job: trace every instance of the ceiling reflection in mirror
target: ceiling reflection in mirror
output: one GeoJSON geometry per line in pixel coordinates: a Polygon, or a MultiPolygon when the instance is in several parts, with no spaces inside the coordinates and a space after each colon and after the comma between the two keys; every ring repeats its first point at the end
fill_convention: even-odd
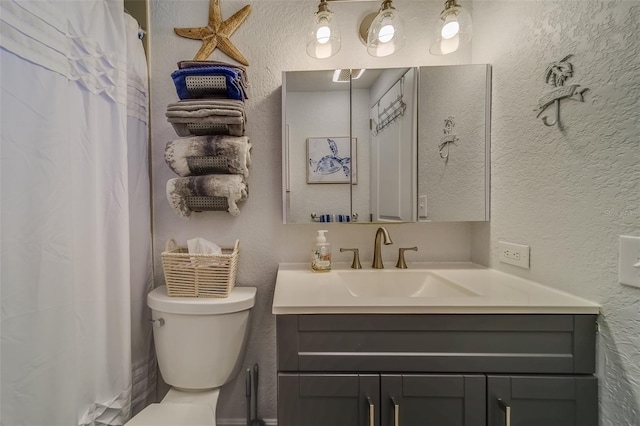
{"type": "Polygon", "coordinates": [[[395,222],[488,220],[489,119],[490,67],[486,65],[350,70],[293,71],[283,73],[283,223],[350,222],[391,223],[395,222]]]}

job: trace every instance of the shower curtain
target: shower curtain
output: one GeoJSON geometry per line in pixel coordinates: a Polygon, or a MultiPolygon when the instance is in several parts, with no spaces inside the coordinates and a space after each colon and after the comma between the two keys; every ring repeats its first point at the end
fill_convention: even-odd
{"type": "Polygon", "coordinates": [[[133,404],[143,405],[153,396],[155,373],[149,325],[143,322],[147,314],[143,297],[152,286],[147,149],[146,67],[140,57],[141,47],[124,14],[122,0],[45,1],[3,0],[0,4],[0,218],[1,262],[0,365],[0,424],[37,426],[72,425],[121,425],[130,417],[133,404]]]}

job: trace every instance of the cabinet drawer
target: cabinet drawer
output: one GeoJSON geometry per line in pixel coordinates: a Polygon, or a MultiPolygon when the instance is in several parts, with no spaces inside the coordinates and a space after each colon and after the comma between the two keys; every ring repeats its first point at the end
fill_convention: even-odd
{"type": "Polygon", "coordinates": [[[537,373],[592,374],[595,369],[595,315],[454,315],[277,315],[278,353],[278,371],[388,372],[424,372],[537,373]]]}

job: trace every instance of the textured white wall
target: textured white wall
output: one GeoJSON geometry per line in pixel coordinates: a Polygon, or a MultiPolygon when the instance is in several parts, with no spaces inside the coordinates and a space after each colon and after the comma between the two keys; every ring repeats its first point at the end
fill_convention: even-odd
{"type": "MultiPolygon", "coordinates": [[[[312,1],[222,0],[222,16],[226,19],[246,4],[254,6],[251,15],[232,37],[233,42],[251,63],[248,71],[252,95],[247,104],[247,133],[253,144],[248,200],[241,205],[241,214],[237,219],[225,213],[213,212],[197,214],[190,220],[182,220],[171,210],[165,197],[165,183],[173,175],[163,160],[164,144],[177,137],[165,117],[166,104],[178,100],[170,76],[178,61],[192,58],[200,46],[199,42],[178,37],[173,32],[174,27],[206,26],[208,0],[151,0],[150,46],[153,196],[155,258],[158,266],[156,277],[158,283],[163,283],[159,255],[167,238],[174,238],[181,242],[193,237],[200,236],[227,246],[239,237],[241,243],[238,285],[258,287],[257,303],[253,311],[249,343],[244,361],[244,367],[259,361],[262,371],[260,400],[261,416],[275,419],[276,376],[275,371],[275,320],[270,310],[278,262],[306,262],[317,229],[327,228],[337,261],[349,261],[349,253],[339,253],[339,247],[360,247],[362,263],[371,262],[376,225],[313,224],[307,225],[281,225],[281,72],[287,70],[329,69],[340,67],[394,67],[467,62],[471,56],[468,50],[443,58],[430,57],[425,44],[430,35],[424,31],[424,23],[433,21],[442,6],[441,2],[399,1],[397,7],[406,14],[407,46],[395,56],[377,59],[368,56],[356,33],[360,21],[365,15],[378,9],[379,2],[337,3],[331,6],[340,20],[344,45],[336,57],[317,61],[306,56],[304,44],[305,29],[302,24],[309,21],[318,3],[312,1]]],[[[417,245],[420,251],[408,255],[408,260],[471,260],[471,225],[466,223],[388,225],[394,244],[383,248],[383,256],[388,266],[395,264],[398,247],[417,245]]],[[[244,414],[244,379],[238,378],[223,388],[219,405],[219,418],[242,418],[244,414]]],[[[211,58],[215,60],[231,61],[216,49],[211,58]]]]}
{"type": "MultiPolygon", "coordinates": [[[[221,14],[226,18],[246,4],[253,4],[253,13],[231,38],[250,61],[251,99],[247,102],[248,133],[254,145],[249,197],[238,219],[222,213],[201,213],[188,222],[180,219],[170,210],[164,195],[164,184],[172,176],[162,157],[165,142],[177,137],[164,118],[165,105],[177,99],[169,76],[178,60],[191,58],[200,44],[174,36],[172,28],[205,25],[208,1],[152,0],[150,25],[154,209],[156,261],[165,239],[201,236],[227,245],[239,237],[242,247],[238,283],[258,287],[258,301],[253,313],[250,341],[244,365],[260,362],[262,370],[261,415],[275,418],[275,336],[271,302],[278,261],[305,261],[318,225],[281,225],[281,138],[280,87],[282,70],[407,66],[471,62],[493,64],[492,153],[492,223],[409,224],[388,226],[396,244],[383,249],[386,262],[394,262],[398,246],[417,243],[420,251],[410,257],[422,260],[473,260],[596,300],[604,305],[600,339],[598,372],[601,382],[602,426],[639,425],[640,408],[640,291],[617,284],[617,236],[621,234],[639,235],[640,195],[640,123],[635,109],[640,95],[640,39],[640,3],[633,1],[483,1],[474,3],[474,34],[473,57],[468,50],[442,58],[430,56],[426,49],[430,36],[429,27],[443,2],[398,0],[396,5],[406,16],[408,43],[397,55],[377,59],[369,57],[354,32],[363,16],[379,7],[377,3],[361,2],[331,4],[342,27],[343,47],[336,57],[321,61],[308,58],[304,52],[304,30],[301,25],[314,12],[315,1],[224,0],[221,14]],[[563,131],[543,126],[533,111],[539,98],[549,90],[542,80],[546,65],[572,52],[576,75],[570,80],[589,88],[585,103],[562,101],[563,131]],[[498,239],[531,245],[531,271],[496,263],[498,239]]],[[[371,258],[375,225],[328,225],[337,260],[348,260],[348,256],[337,251],[340,246],[360,246],[363,261],[371,258]]],[[[219,408],[221,418],[243,417],[244,382],[239,379],[224,387],[219,408]]],[[[216,50],[212,59],[229,60],[216,50]]]]}
{"type": "Polygon", "coordinates": [[[487,259],[485,239],[475,237],[490,234],[490,257],[492,266],[597,301],[603,305],[598,355],[601,407],[601,426],[640,425],[640,290],[619,285],[617,281],[618,235],[640,235],[640,123],[638,109],[640,93],[640,3],[636,1],[483,1],[474,3],[473,62],[493,64],[492,171],[491,223],[474,227],[474,259],[487,259]],[[561,114],[564,130],[544,126],[534,112],[539,98],[550,91],[543,78],[546,66],[573,53],[574,76],[565,84],[579,84],[590,89],[585,95],[585,103],[568,100],[562,101],[561,114]],[[531,245],[531,271],[497,263],[497,240],[502,240],[531,245]]]}

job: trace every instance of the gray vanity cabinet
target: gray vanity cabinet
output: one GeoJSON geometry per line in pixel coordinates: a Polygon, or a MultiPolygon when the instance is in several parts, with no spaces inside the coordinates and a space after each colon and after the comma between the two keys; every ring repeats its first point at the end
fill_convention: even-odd
{"type": "Polygon", "coordinates": [[[486,426],[598,426],[597,380],[595,376],[595,315],[537,314],[373,315],[322,314],[318,315],[280,315],[276,316],[278,361],[278,426],[486,426]],[[505,414],[509,405],[509,422],[505,414]]]}

